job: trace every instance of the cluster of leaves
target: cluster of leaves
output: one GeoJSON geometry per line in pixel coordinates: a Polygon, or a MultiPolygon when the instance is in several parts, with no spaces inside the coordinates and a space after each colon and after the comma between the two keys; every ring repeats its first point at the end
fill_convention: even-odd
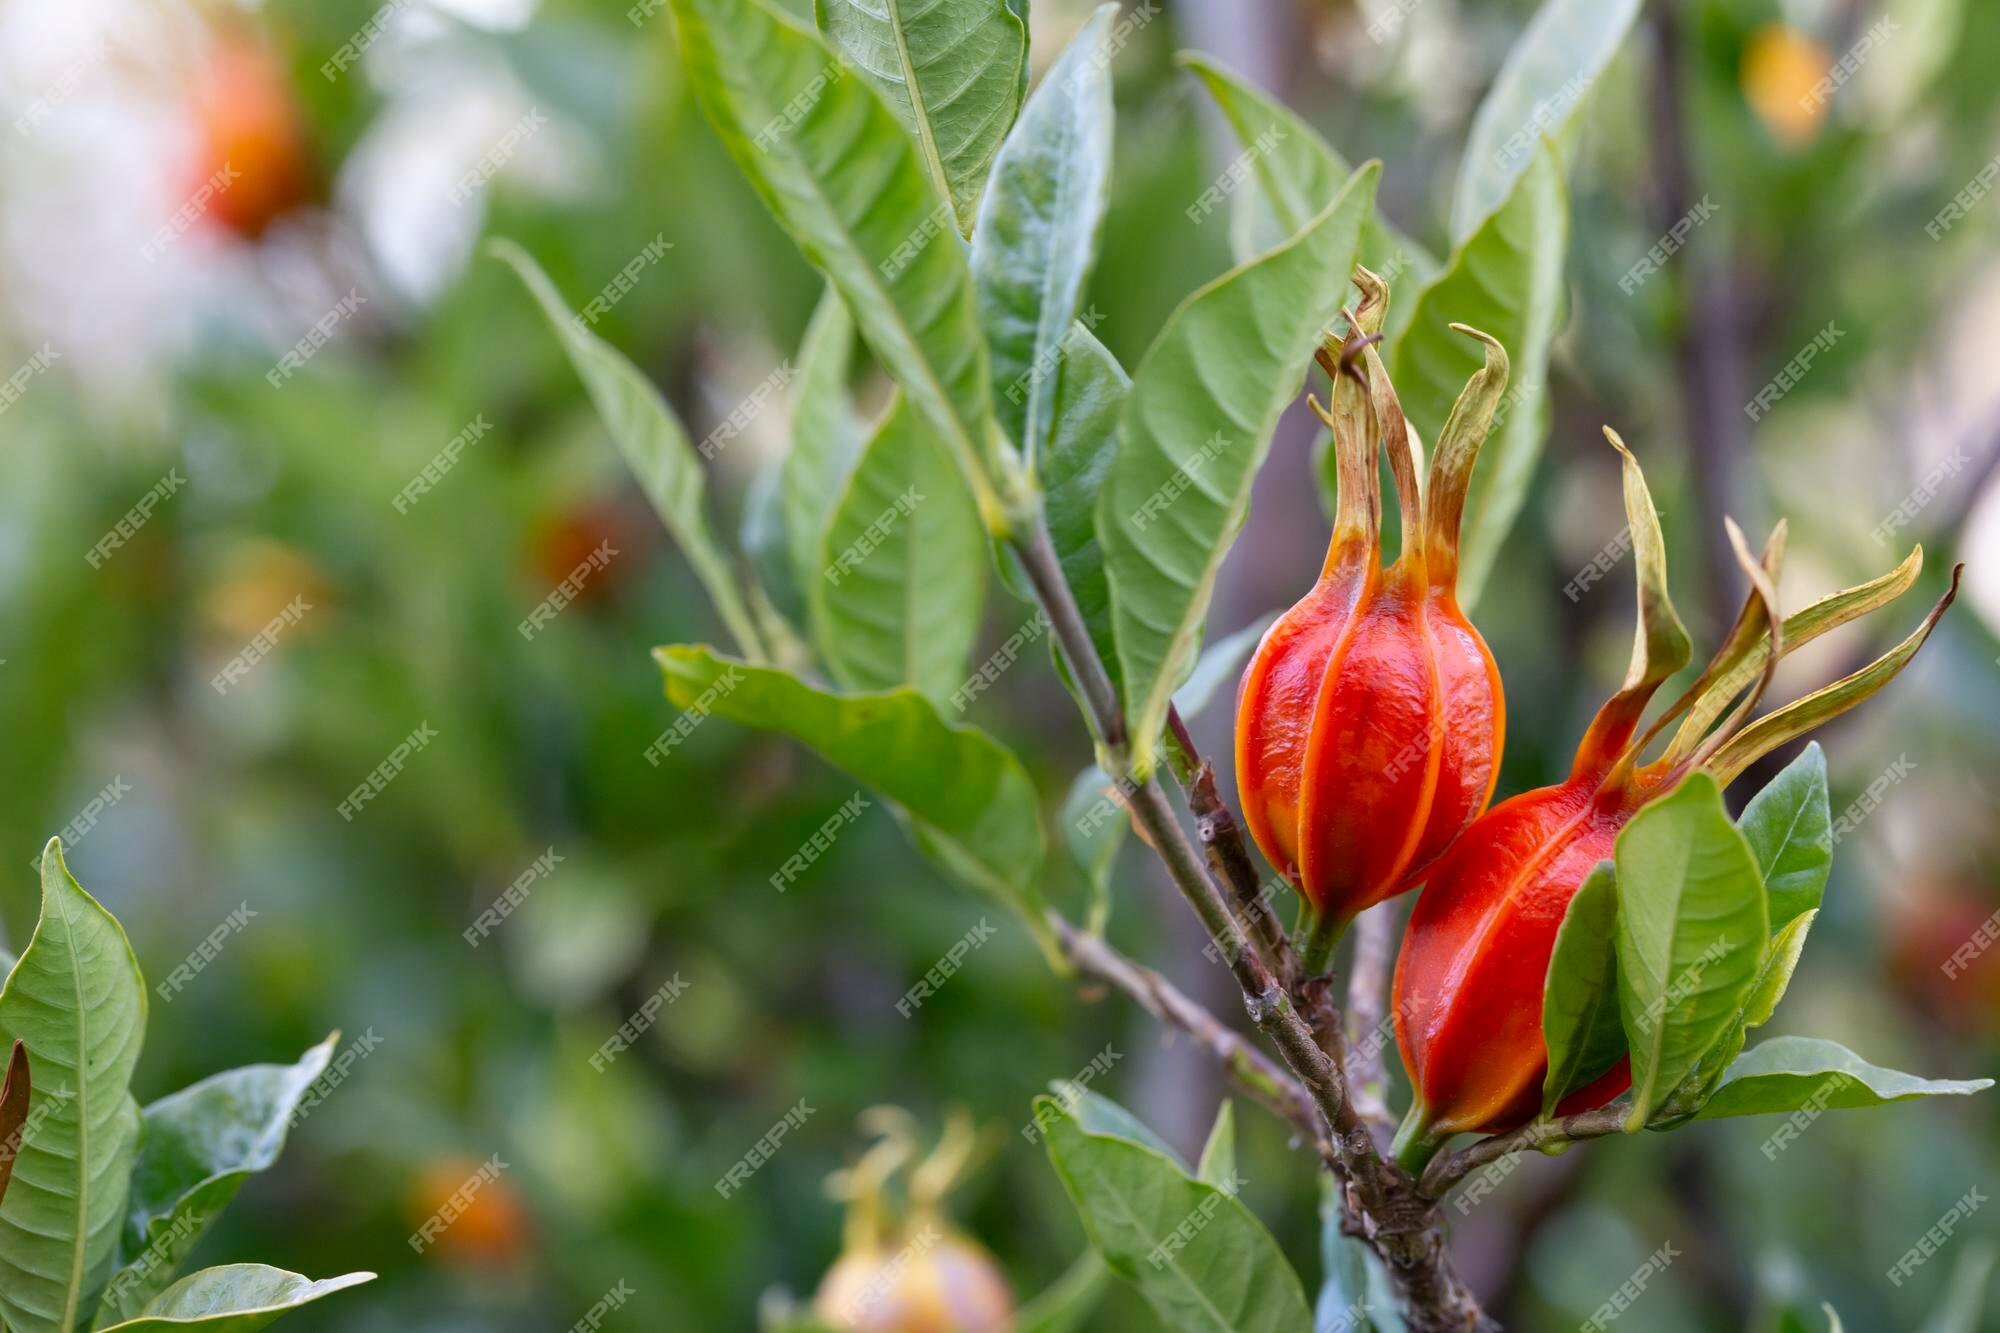
{"type": "MultiPolygon", "coordinates": [[[[1561,322],[1567,215],[1563,157],[1585,86],[1614,58],[1638,5],[1550,0],[1518,42],[1476,118],[1453,200],[1450,256],[1434,259],[1374,211],[1378,163],[1353,168],[1304,121],[1207,59],[1187,58],[1244,147],[1230,227],[1238,265],[1184,300],[1129,376],[1081,320],[1111,175],[1111,58],[1142,19],[1104,7],[1028,95],[1024,12],[1008,0],[943,0],[920,9],[820,0],[816,33],[757,0],[670,0],[685,67],[716,132],[772,212],[829,283],[801,350],[792,448],[756,485],[743,533],[754,573],[737,577],[705,514],[702,462],[663,398],[634,366],[580,323],[527,254],[500,246],[544,309],[618,445],[710,594],[739,655],[688,644],[656,650],[674,705],[792,736],[888,798],[919,847],[956,876],[1009,904],[1060,965],[1039,891],[1046,851],[1038,795],[1022,764],[994,738],[956,719],[993,669],[972,670],[990,550],[1009,588],[1025,588],[1017,551],[1047,541],[1126,719],[1130,751],[1101,751],[1143,776],[1159,756],[1171,705],[1199,706],[1256,640],[1254,631],[1199,653],[1216,574],[1247,514],[1252,483],[1313,351],[1337,329],[1357,261],[1417,291],[1390,310],[1386,355],[1413,426],[1433,440],[1479,356],[1449,326],[1487,328],[1510,350],[1514,384],[1468,501],[1461,595],[1474,599],[1527,488],[1547,425],[1548,348],[1561,322]],[[856,333],[896,388],[874,422],[862,423],[849,392],[856,333]]],[[[1746,1032],[1772,1016],[1814,917],[1830,859],[1824,761],[1811,750],[1732,824],[1714,778],[1699,772],[1635,819],[1565,920],[1547,981],[1548,1107],[1629,1055],[1636,1080],[1623,1128],[1812,1106],[1861,1106],[1986,1085],[1927,1081],[1873,1067],[1835,1044],[1782,1038],[1743,1053],[1746,1032]]],[[[1314,1315],[1278,1246],[1234,1196],[1226,1125],[1192,1172],[1131,1116],[1099,1097],[1063,1088],[1042,1110],[1050,1154],[1101,1256],[1174,1328],[1307,1329],[1314,1315]],[[1201,1242],[1158,1249],[1189,1217],[1203,1218],[1201,1242]]],[[[1372,1254],[1335,1236],[1328,1261],[1340,1284],[1319,1302],[1361,1303],[1386,1280],[1372,1254]]],[[[1070,845],[1101,894],[1121,819],[1070,845]]],[[[1071,792],[1071,809],[1097,798],[1106,774],[1086,771],[1071,792]]],[[[1000,666],[1048,628],[1036,617],[1008,640],[1000,666]]]]}
{"type": "Polygon", "coordinates": [[[230,1264],[175,1276],[218,1213],[249,1177],[275,1162],[294,1116],[333,1058],[334,1037],[307,1052],[294,1065],[255,1065],[220,1074],[141,1108],[129,1090],[147,1024],[147,989],[123,928],[69,875],[58,840],[50,840],[41,860],[42,900],[36,931],[0,988],[0,1044],[13,1052],[0,1103],[0,1329],[20,1333],[201,1328],[246,1333],[327,1295],[372,1279],[360,1272],[321,1281],[260,1264],[230,1264]]]}

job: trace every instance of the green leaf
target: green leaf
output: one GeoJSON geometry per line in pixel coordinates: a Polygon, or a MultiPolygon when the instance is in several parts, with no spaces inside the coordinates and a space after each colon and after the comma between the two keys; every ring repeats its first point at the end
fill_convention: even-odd
{"type": "Polygon", "coordinates": [[[0,1047],[24,1040],[37,1073],[32,1132],[26,1135],[15,1163],[15,1183],[0,1208],[0,1316],[11,1333],[70,1333],[85,1313],[84,1298],[102,1283],[113,1262],[131,1167],[139,1145],[141,1116],[128,1088],[144,1036],[147,1002],[140,970],[121,925],[80,887],[65,868],[60,839],[51,839],[41,859],[42,899],[39,924],[0,997],[0,1047]]]}
{"type": "Polygon", "coordinates": [[[295,1065],[252,1065],[211,1077],[145,1107],[143,1144],[132,1174],[117,1272],[108,1283],[96,1314],[95,1328],[138,1316],[172,1281],[175,1271],[250,1175],[268,1169],[281,1153],[293,1113],[331,1061],[337,1034],[307,1051],[295,1065]]]}
{"type": "Polygon", "coordinates": [[[790,735],[899,806],[917,844],[951,872],[1015,909],[1045,947],[1051,947],[1037,888],[1045,847],[1034,786],[1018,760],[994,739],[975,728],[948,723],[922,694],[908,688],[873,694],[841,695],[819,690],[783,672],[721,657],[706,647],[682,645],[655,649],[669,699],[692,720],[714,713],[740,723],[790,735]]]}
{"type": "Polygon", "coordinates": [[[1108,1281],[1109,1271],[1095,1250],[1087,1250],[1057,1282],[1021,1306],[1015,1321],[1016,1333],[1078,1333],[1100,1304],[1108,1281]]]}
{"type": "Polygon", "coordinates": [[[12,1046],[4,1079],[0,1079],[0,1203],[4,1200],[12,1175],[31,1101],[32,1082],[25,1044],[17,1039],[12,1046]]]}
{"type": "Polygon", "coordinates": [[[1407,328],[1395,341],[1389,364],[1405,413],[1424,441],[1435,443],[1466,381],[1485,364],[1482,345],[1450,329],[1453,323],[1467,324],[1495,337],[1509,353],[1511,386],[1492,434],[1484,444],[1466,503],[1458,585],[1459,602],[1469,608],[1476,602],[1508,530],[1524,500],[1549,423],[1547,391],[1550,346],[1562,322],[1564,260],[1568,234],[1568,203],[1561,168],[1552,149],[1545,145],[1533,156],[1497,211],[1464,239],[1439,275],[1419,292],[1407,328]]]}
{"type": "Polygon", "coordinates": [[[1046,1117],[1048,1154],[1081,1216],[1088,1236],[1114,1272],[1135,1286],[1167,1328],[1180,1333],[1308,1333],[1313,1328],[1301,1285],[1272,1237],[1233,1193],[1194,1179],[1161,1153],[1118,1137],[1091,1133],[1047,1098],[1039,1098],[1038,1117],[1046,1117]]]}
{"type": "Polygon", "coordinates": [[[111,1326],[104,1333],[170,1333],[174,1330],[203,1329],[216,1333],[248,1333],[263,1328],[285,1314],[324,1297],[373,1280],[374,1273],[360,1272],[315,1282],[295,1273],[258,1264],[236,1264],[204,1269],[172,1285],[151,1302],[139,1317],[111,1326]]]}
{"type": "MultiPolygon", "coordinates": [[[[1239,263],[1261,254],[1303,228],[1352,175],[1352,167],[1313,127],[1277,100],[1203,53],[1180,52],[1175,59],[1202,81],[1237,138],[1248,175],[1230,194],[1232,252],[1239,263]]],[[[1436,274],[1438,261],[1372,210],[1360,240],[1359,261],[1392,285],[1404,278],[1419,286],[1436,274]]],[[[1404,325],[1411,304],[1392,302],[1383,331],[1392,338],[1404,325]]]]}
{"type": "Polygon", "coordinates": [[[1016,467],[994,420],[989,360],[977,321],[973,282],[963,246],[912,142],[887,102],[869,80],[846,77],[845,63],[820,37],[759,0],[670,0],[689,78],[713,126],[745,176],[807,258],[837,289],[872,351],[945,445],[966,478],[990,531],[1003,536],[1009,523],[994,481],[1016,467]]]}
{"type": "Polygon", "coordinates": [[[1254,651],[1279,614],[1271,611],[1225,638],[1204,647],[1187,679],[1174,694],[1174,704],[1184,719],[1191,719],[1201,713],[1225,686],[1233,686],[1240,677],[1244,662],[1254,651]]]}
{"type": "Polygon", "coordinates": [[[988,556],[986,540],[975,508],[955,469],[902,396],[897,394],[838,493],[832,493],[823,547],[826,563],[816,572],[807,595],[819,650],[835,680],[850,690],[882,690],[908,684],[941,705],[966,683],[967,661],[978,635],[988,556]]]}
{"type": "Polygon", "coordinates": [[[1122,803],[1112,799],[1112,780],[1094,763],[1079,772],[1065,797],[1061,812],[1064,841],[1091,888],[1092,910],[1088,928],[1100,932],[1109,914],[1111,874],[1131,823],[1122,803]]]}
{"type": "Polygon", "coordinates": [[[660,519],[677,543],[739,648],[753,658],[764,659],[766,652],[724,556],[710,528],[704,506],[705,476],[684,428],[656,388],[630,361],[583,325],[533,258],[512,241],[490,241],[489,250],[513,269],[540,306],[583,383],[603,423],[660,519]]]}
{"type": "Polygon", "coordinates": [[[1031,465],[1039,468],[1047,450],[1056,411],[1056,370],[1076,332],[1088,337],[1093,318],[1077,329],[1107,201],[1111,167],[1113,114],[1109,62],[1102,54],[1105,33],[1118,8],[1101,5],[1044,78],[999,153],[972,239],[971,258],[980,314],[992,362],[996,414],[1003,432],[1018,442],[1031,465]]]}
{"type": "Polygon", "coordinates": [[[958,231],[968,231],[995,157],[1020,107],[1027,56],[1027,27],[1003,0],[815,0],[816,20],[837,49],[868,75],[916,142],[922,161],[941,197],[950,197],[958,231]]]}
{"type": "MultiPolygon", "coordinates": [[[[1609,65],[1640,10],[1640,0],[1546,0],[1510,51],[1473,120],[1455,188],[1450,226],[1455,239],[1468,236],[1507,199],[1543,134],[1561,140],[1594,80],[1609,65]]],[[[1483,328],[1479,320],[1465,320],[1483,328]]]]}
{"type": "Polygon", "coordinates": [[[1607,1073],[1626,1052],[1620,1010],[1616,952],[1618,894],[1614,864],[1603,860],[1588,874],[1572,899],[1557,934],[1546,976],[1542,1020],[1548,1063],[1544,1085],[1542,1115],[1549,1116],[1564,1097],[1607,1073]]]}
{"type": "Polygon", "coordinates": [[[1050,1087],[1059,1112],[1066,1110],[1088,1134],[1122,1139],[1147,1148],[1166,1158],[1186,1175],[1187,1169],[1179,1154],[1147,1124],[1119,1103],[1070,1080],[1052,1080],[1050,1087]]]}
{"type": "Polygon", "coordinates": [[[1831,866],[1831,822],[1825,757],[1818,743],[1810,742],[1802,753],[1750,800],[1738,822],[1758,862],[1770,897],[1771,925],[1776,930],[1819,905],[1831,866]]]}
{"type": "Polygon", "coordinates": [[[864,436],[848,392],[854,324],[837,291],[829,287],[822,295],[802,341],[797,368],[797,392],[791,447],[783,462],[783,510],[794,581],[802,597],[809,596],[827,562],[824,537],[829,518],[828,497],[839,493],[862,450],[864,436]]]}
{"type": "Polygon", "coordinates": [[[1818,908],[1812,908],[1789,922],[1773,937],[1745,1003],[1742,1015],[1745,1028],[1755,1028],[1769,1021],[1788,987],[1791,977],[1797,966],[1807,935],[1818,913],[1818,908]]]}
{"type": "Polygon", "coordinates": [[[1079,329],[1056,375],[1054,415],[1049,444],[1041,469],[1045,518],[1063,573],[1114,687],[1119,683],[1109,584],[1097,528],[1097,506],[1117,454],[1119,424],[1132,383],[1112,354],[1092,335],[1079,329]]]}
{"type": "Polygon", "coordinates": [[[1197,1177],[1204,1182],[1221,1187],[1226,1186],[1234,1179],[1237,1162],[1233,1103],[1225,1097],[1219,1106],[1216,1118],[1201,1154],[1197,1167],[1197,1177]]]}
{"type": "Polygon", "coordinates": [[[1727,1032],[1755,982],[1769,933],[1764,888],[1749,846],[1730,820],[1714,781],[1697,771],[1672,792],[1642,809],[1619,835],[1616,845],[1618,986],[1633,1078],[1632,1131],[1642,1127],[1727,1032]]]}
{"type": "Polygon", "coordinates": [[[1992,1087],[1993,1080],[1931,1080],[1872,1065],[1836,1042],[1788,1035],[1767,1040],[1735,1059],[1715,1091],[1693,1117],[1700,1120],[1794,1111],[1802,1108],[1847,1109],[1877,1106],[1926,1096],[1967,1095],[1992,1087]]]}
{"type": "Polygon", "coordinates": [[[1247,514],[1250,489],[1280,412],[1295,396],[1307,362],[1346,298],[1360,227],[1372,204],[1380,164],[1370,164],[1355,175],[1303,231],[1279,248],[1201,288],[1175,310],[1137,371],[1121,427],[1119,450],[1099,504],[1097,526],[1105,557],[1135,772],[1148,772],[1180,673],[1194,651],[1220,564],[1247,514]]]}

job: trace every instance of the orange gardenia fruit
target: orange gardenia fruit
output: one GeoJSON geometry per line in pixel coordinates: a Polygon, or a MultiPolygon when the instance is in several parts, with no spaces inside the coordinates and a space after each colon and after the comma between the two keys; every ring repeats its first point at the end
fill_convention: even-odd
{"type": "Polygon", "coordinates": [[[1328,553],[1315,586],[1269,629],[1243,675],[1237,703],[1236,765],[1245,821],[1258,846],[1305,897],[1315,924],[1306,952],[1314,969],[1348,922],[1367,907],[1414,886],[1491,798],[1505,734],[1501,681],[1487,646],[1456,603],[1459,531],[1468,479],[1507,382],[1507,357],[1497,342],[1474,329],[1452,326],[1485,345],[1486,364],[1469,382],[1441,433],[1426,483],[1419,489],[1417,447],[1372,339],[1387,306],[1387,287],[1362,268],[1355,279],[1364,296],[1344,346],[1328,345],[1319,358],[1333,380],[1331,412],[1312,404],[1332,429],[1340,494],[1328,553]],[[1378,452],[1387,448],[1402,516],[1402,550],[1386,569],[1380,561],[1378,452]]]}

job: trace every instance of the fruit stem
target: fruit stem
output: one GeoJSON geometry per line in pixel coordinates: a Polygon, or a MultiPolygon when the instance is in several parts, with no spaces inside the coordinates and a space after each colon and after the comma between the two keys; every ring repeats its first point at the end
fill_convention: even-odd
{"type": "Polygon", "coordinates": [[[1299,948],[1303,973],[1308,977],[1319,977],[1328,971],[1332,953],[1352,921],[1352,917],[1332,915],[1306,903],[1302,909],[1300,924],[1301,942],[1299,948]]]}
{"type": "Polygon", "coordinates": [[[1413,1178],[1420,1179],[1432,1158],[1444,1147],[1450,1135],[1432,1135],[1428,1111],[1420,1101],[1413,1103],[1392,1140],[1390,1151],[1397,1164],[1413,1178]]]}

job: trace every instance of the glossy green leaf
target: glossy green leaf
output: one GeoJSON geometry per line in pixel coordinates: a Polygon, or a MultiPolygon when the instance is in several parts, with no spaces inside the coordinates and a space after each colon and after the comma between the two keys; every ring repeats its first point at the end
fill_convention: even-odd
{"type": "Polygon", "coordinates": [[[1607,860],[1594,867],[1573,896],[1557,934],[1545,980],[1542,1020],[1548,1063],[1544,1084],[1542,1114],[1550,1116],[1562,1098],[1605,1074],[1626,1053],[1617,980],[1616,937],[1618,899],[1615,869],[1607,860]]]}
{"type": "Polygon", "coordinates": [[[79,886],[66,869],[60,839],[51,839],[41,859],[42,904],[36,929],[0,997],[0,1047],[25,1042],[36,1073],[31,1122],[16,1160],[13,1184],[0,1208],[0,1316],[11,1333],[69,1333],[87,1313],[85,1298],[105,1280],[114,1259],[131,1168],[140,1142],[140,1113],[128,1087],[144,1036],[147,997],[137,962],[120,924],[79,886]]]}
{"type": "Polygon", "coordinates": [[[1768,1022],[1786,991],[1818,909],[1811,909],[1795,918],[1776,932],[1766,949],[1755,980],[1735,1018],[1725,1030],[1724,1036],[1703,1057],[1692,1080],[1702,1091],[1711,1090],[1743,1050],[1749,1030],[1768,1022]]]}
{"type": "Polygon", "coordinates": [[[849,396],[848,387],[854,332],[853,321],[837,291],[829,287],[823,294],[803,337],[798,359],[791,447],[783,461],[782,509],[794,583],[802,598],[809,596],[826,564],[824,537],[829,515],[828,497],[839,494],[863,447],[864,433],[849,396]]]}
{"type": "Polygon", "coordinates": [[[1748,802],[1738,823],[1759,863],[1769,895],[1772,927],[1775,931],[1819,904],[1831,867],[1831,820],[1825,759],[1818,742],[1813,742],[1748,802]]]}
{"type": "Polygon", "coordinates": [[[714,714],[743,724],[788,734],[898,805],[918,845],[952,873],[1012,906],[1038,938],[1048,945],[1038,886],[1045,847],[1034,786],[1018,760],[995,740],[975,728],[948,723],[925,696],[910,688],[865,695],[839,695],[812,687],[783,672],[723,658],[704,646],[656,648],[668,698],[691,719],[714,714]]]}
{"type": "Polygon", "coordinates": [[[491,252],[514,270],[544,313],[587,391],[605,427],[661,521],[673,537],[741,650],[756,659],[765,657],[763,644],[726,560],[710,528],[704,506],[706,476],[681,423],[655,387],[630,361],[583,325],[533,258],[511,241],[490,242],[491,252]]]}
{"type": "Polygon", "coordinates": [[[841,488],[828,497],[829,515],[821,545],[824,558],[807,591],[817,645],[831,675],[845,688],[864,691],[911,685],[941,705],[966,683],[968,659],[978,634],[988,558],[987,542],[976,509],[955,468],[904,398],[897,395],[841,488]]]}
{"type": "Polygon", "coordinates": [[[1235,1127],[1232,1102],[1226,1096],[1219,1106],[1217,1115],[1199,1158],[1196,1175],[1201,1180],[1212,1185],[1225,1186],[1234,1179],[1237,1161],[1235,1127]]]}
{"type": "MultiPolygon", "coordinates": [[[[1207,55],[1190,51],[1177,54],[1176,60],[1203,82],[1238,141],[1247,175],[1230,194],[1232,252],[1238,262],[1248,261],[1300,230],[1351,177],[1353,168],[1313,127],[1280,102],[1207,55]]],[[[1413,292],[1437,273],[1438,261],[1372,210],[1360,240],[1359,261],[1393,286],[1404,281],[1413,292]]],[[[1385,335],[1393,337],[1406,324],[1411,302],[1392,302],[1384,323],[1385,335]]]]}
{"type": "Polygon", "coordinates": [[[1458,595],[1465,606],[1474,605],[1529,487],[1550,420],[1547,390],[1550,347],[1562,321],[1564,264],[1568,233],[1568,201],[1560,164],[1546,144],[1536,151],[1496,212],[1460,243],[1440,274],[1417,294],[1408,324],[1387,359],[1404,411],[1424,442],[1435,442],[1466,381],[1485,364],[1482,345],[1450,329],[1457,322],[1488,332],[1504,346],[1510,358],[1510,388],[1474,471],[1464,513],[1458,595]]]}
{"type": "Polygon", "coordinates": [[[32,1091],[32,1078],[24,1042],[16,1040],[11,1049],[4,1078],[0,1078],[0,1202],[4,1202],[30,1106],[32,1091]]]}
{"type": "Polygon", "coordinates": [[[1179,1333],[1310,1333],[1312,1323],[1303,1290],[1274,1239],[1232,1192],[1189,1177],[1176,1163],[1154,1150],[1114,1136],[1091,1133],[1046,1097],[1037,1101],[1038,1116],[1045,1117],[1048,1154],[1080,1214],[1087,1234],[1112,1271],[1137,1288],[1166,1328],[1179,1333]]]}
{"type": "Polygon", "coordinates": [[[1108,1284],[1109,1272],[1102,1259],[1094,1250],[1087,1250],[1054,1284],[1021,1306],[1015,1321],[1017,1333],[1081,1333],[1100,1304],[1108,1284]]]}
{"type": "Polygon", "coordinates": [[[1455,239],[1468,236],[1505,201],[1532,158],[1543,135],[1562,141],[1592,85],[1614,57],[1640,10],[1640,0],[1546,0],[1512,48],[1473,119],[1455,187],[1450,226],[1455,239]]]}
{"type": "Polygon", "coordinates": [[[1063,573],[1114,687],[1119,681],[1109,585],[1097,529],[1097,506],[1117,453],[1118,427],[1132,383],[1121,366],[1092,334],[1079,332],[1056,373],[1056,394],[1050,440],[1041,467],[1045,520],[1063,573]]]}
{"type": "Polygon", "coordinates": [[[1346,297],[1360,228],[1371,207],[1380,166],[1372,164],[1356,174],[1305,229],[1279,248],[1199,289],[1174,312],[1139,367],[1121,426],[1119,450],[1099,503],[1097,524],[1112,592],[1113,620],[1136,769],[1146,772],[1154,756],[1170,699],[1193,655],[1219,567],[1248,511],[1250,489],[1280,412],[1297,394],[1303,370],[1346,297]]]}
{"type": "Polygon", "coordinates": [[[934,187],[911,139],[871,80],[850,77],[845,62],[819,36],[760,0],[671,0],[685,68],[705,112],[740,169],[804,254],[832,282],[872,350],[961,468],[990,529],[999,534],[1008,526],[995,481],[1011,463],[994,418],[989,363],[978,325],[970,268],[943,198],[934,187]]]}
{"type": "Polygon", "coordinates": [[[1642,1127],[1731,1027],[1755,981],[1769,934],[1765,895],[1758,868],[1746,841],[1730,820],[1715,782],[1699,771],[1634,816],[1616,842],[1618,987],[1633,1076],[1632,1130],[1642,1127]]]}
{"type": "Polygon", "coordinates": [[[137,1317],[108,1327],[104,1333],[171,1333],[175,1330],[202,1329],[214,1333],[253,1333],[292,1311],[333,1294],[374,1280],[374,1273],[359,1272],[317,1282],[280,1269],[254,1264],[235,1264],[201,1270],[167,1288],[137,1317]]]}
{"type": "Polygon", "coordinates": [[[143,1112],[144,1138],[132,1175],[119,1254],[119,1268],[107,1284],[97,1310],[96,1328],[138,1316],[173,1280],[176,1271],[211,1224],[251,1175],[269,1168],[281,1152],[294,1111],[331,1061],[336,1037],[330,1037],[290,1065],[255,1065],[215,1075],[147,1106],[143,1112]]]}
{"type": "Polygon", "coordinates": [[[1873,1065],[1836,1042],[1788,1035],[1764,1041],[1735,1059],[1713,1094],[1694,1116],[1700,1120],[1795,1111],[1803,1108],[1850,1109],[1883,1105],[1920,1097],[1970,1094],[1991,1087],[1994,1080],[1930,1080],[1873,1065]]]}
{"type": "Polygon", "coordinates": [[[1000,150],[972,239],[971,258],[981,320],[992,361],[996,413],[1003,432],[1020,444],[1024,456],[1039,469],[1048,447],[1056,411],[1057,367],[1096,321],[1083,304],[1109,194],[1113,117],[1109,63],[1103,53],[1104,38],[1117,7],[1108,4],[1097,9],[1044,78],[1000,150]]]}
{"type": "Polygon", "coordinates": [[[941,197],[949,197],[959,232],[968,231],[995,157],[1020,107],[1028,44],[1026,25],[1004,0],[815,0],[816,20],[831,42],[872,80],[916,143],[920,156],[941,197]]]}

